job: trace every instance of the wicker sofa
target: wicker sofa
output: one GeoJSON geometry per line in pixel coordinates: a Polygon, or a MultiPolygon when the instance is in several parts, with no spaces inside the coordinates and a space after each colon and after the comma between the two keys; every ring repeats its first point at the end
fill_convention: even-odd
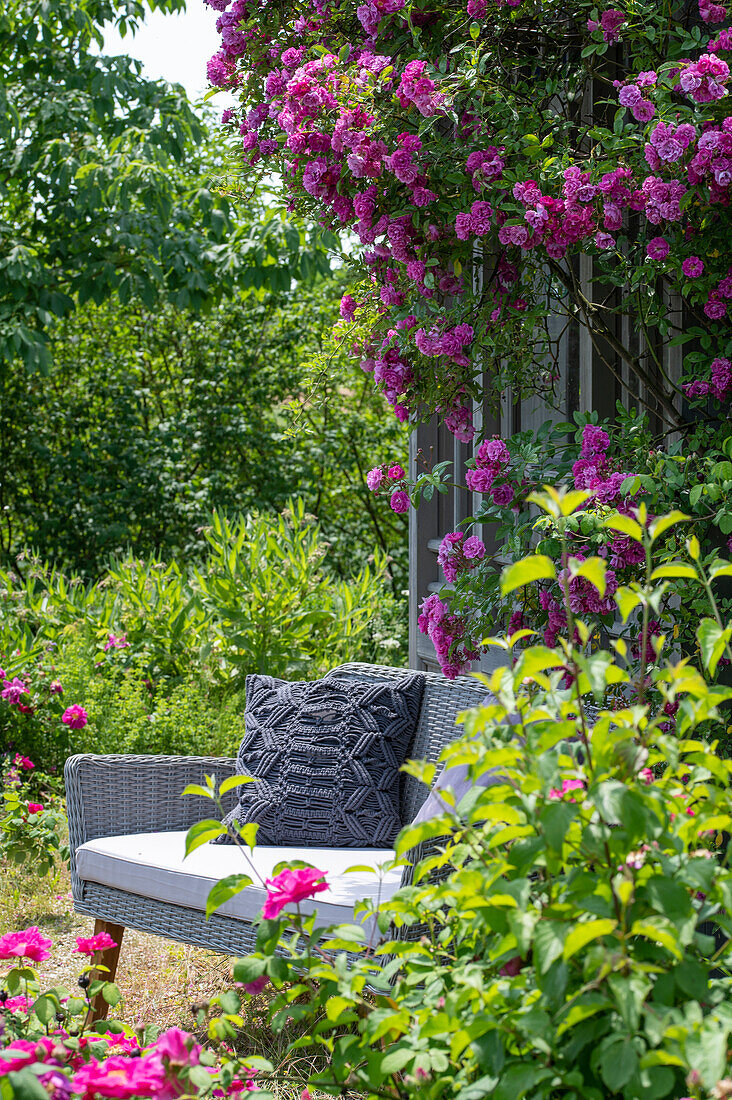
{"type": "MultiPolygon", "coordinates": [[[[236,956],[252,950],[256,939],[255,920],[265,896],[261,888],[252,885],[207,920],[205,914],[207,892],[217,879],[247,868],[238,849],[205,844],[184,861],[184,838],[191,825],[210,815],[211,804],[197,795],[180,796],[186,785],[202,783],[205,774],[215,774],[219,782],[235,772],[234,758],[80,754],[70,758],[65,766],[72,889],[75,911],[97,918],[95,931],[107,930],[119,946],[124,928],[133,928],[236,956]]],[[[391,850],[280,849],[258,846],[254,851],[263,879],[281,859],[304,858],[327,873],[331,889],[311,902],[323,923],[353,919],[353,903],[373,893],[376,876],[344,873],[349,866],[366,862],[375,866],[394,858],[391,850]]],[[[485,697],[485,688],[476,680],[463,676],[451,682],[440,675],[425,673],[426,683],[417,729],[408,757],[436,761],[443,747],[456,735],[456,716],[485,697]]],[[[401,782],[401,824],[411,822],[428,795],[427,787],[408,775],[401,782]]],[[[413,671],[363,664],[346,664],[333,671],[339,676],[363,681],[399,678],[413,671]]],[[[379,887],[381,899],[410,880],[411,866],[388,873],[379,887]]],[[[99,960],[114,974],[120,946],[99,960]]],[[[236,788],[223,799],[227,809],[236,803],[236,788]]],[[[97,1016],[105,1012],[102,1000],[95,1006],[97,1016]]]]}

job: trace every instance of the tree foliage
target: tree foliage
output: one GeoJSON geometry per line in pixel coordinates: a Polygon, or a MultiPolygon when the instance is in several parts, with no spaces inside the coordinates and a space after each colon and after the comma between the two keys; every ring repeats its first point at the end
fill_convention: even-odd
{"type": "Polygon", "coordinates": [[[67,317],[78,303],[105,301],[113,293],[122,304],[140,300],[150,311],[166,300],[178,308],[198,309],[234,286],[260,285],[285,290],[304,262],[306,272],[325,265],[321,248],[307,245],[299,225],[241,203],[235,219],[233,203],[211,186],[216,163],[211,155],[206,123],[195,115],[182,88],[143,77],[140,63],[128,57],[100,57],[103,24],[112,22],[123,32],[136,29],[148,7],[170,12],[183,9],[186,0],[38,0],[9,0],[0,13],[0,362],[21,358],[28,368],[48,370],[51,358],[46,335],[55,318],[67,317]]]}
{"type": "Polygon", "coordinates": [[[29,545],[51,561],[97,577],[110,557],[129,549],[137,555],[157,553],[189,560],[205,548],[203,529],[213,508],[229,512],[281,508],[292,493],[301,493],[331,543],[330,564],[348,573],[355,558],[365,560],[377,546],[397,556],[397,569],[404,568],[406,528],[404,517],[380,514],[361,474],[381,449],[405,450],[407,437],[397,423],[383,420],[383,402],[360,371],[353,370],[331,330],[338,311],[339,282],[324,280],[290,294],[235,296],[206,314],[183,313],[171,305],[151,311],[138,301],[124,307],[114,298],[96,307],[91,302],[55,328],[50,346],[55,364],[48,378],[17,371],[6,379],[0,409],[0,448],[3,458],[0,480],[0,548],[7,559],[29,545]],[[317,369],[317,391],[294,411],[291,403],[305,396],[317,369]]]}

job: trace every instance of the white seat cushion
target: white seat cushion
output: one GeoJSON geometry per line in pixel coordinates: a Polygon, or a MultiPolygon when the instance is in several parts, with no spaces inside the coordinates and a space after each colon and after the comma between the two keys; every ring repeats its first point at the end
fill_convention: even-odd
{"type": "Polygon", "coordinates": [[[81,879],[95,882],[144,897],[205,911],[208,893],[218,880],[238,872],[248,874],[255,882],[216,910],[220,915],[250,921],[259,916],[266,897],[263,881],[272,877],[273,868],[282,861],[303,860],[324,872],[329,889],[301,903],[301,911],[318,913],[318,925],[354,923],[354,905],[361,900],[383,901],[394,893],[400,885],[402,869],[398,867],[380,874],[360,871],[346,873],[354,864],[376,868],[394,859],[394,850],[272,847],[258,846],[250,853],[255,871],[235,846],[203,844],[184,859],[186,831],[115,836],[91,840],[76,849],[77,870],[81,879]]]}

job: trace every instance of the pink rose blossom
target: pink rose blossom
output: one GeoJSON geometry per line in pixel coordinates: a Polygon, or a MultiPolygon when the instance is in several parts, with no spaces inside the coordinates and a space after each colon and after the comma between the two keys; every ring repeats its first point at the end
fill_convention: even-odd
{"type": "Polygon", "coordinates": [[[688,278],[694,278],[699,277],[703,272],[704,268],[704,264],[697,256],[692,256],[685,259],[682,263],[682,268],[684,275],[688,278]]]}
{"type": "Polygon", "coordinates": [[[44,937],[37,926],[32,926],[22,931],[5,933],[0,939],[0,959],[25,958],[35,962],[42,962],[50,956],[51,940],[44,937]]]}
{"type": "Polygon", "coordinates": [[[52,1039],[43,1037],[37,1040],[16,1039],[10,1042],[3,1050],[4,1057],[0,1059],[0,1076],[19,1071],[25,1067],[33,1064],[45,1062],[54,1046],[52,1039]]]}
{"type": "Polygon", "coordinates": [[[325,873],[314,868],[302,868],[294,870],[285,869],[272,879],[266,881],[267,899],[262,910],[264,919],[276,919],[287,904],[296,904],[300,901],[328,889],[328,884],[324,881],[325,873]]]}
{"type": "Polygon", "coordinates": [[[662,237],[658,236],[651,239],[646,246],[646,251],[649,258],[656,260],[663,260],[668,256],[670,249],[668,242],[662,237]]]}
{"type": "Polygon", "coordinates": [[[4,680],[2,693],[0,691],[0,696],[12,705],[18,704],[22,695],[28,693],[28,689],[25,683],[17,677],[12,680],[4,680]]]}
{"type": "Polygon", "coordinates": [[[392,493],[390,500],[390,506],[395,513],[404,513],[408,510],[409,504],[409,496],[404,490],[397,490],[392,493]]]}
{"type": "Polygon", "coordinates": [[[245,992],[251,996],[255,996],[262,992],[269,983],[269,978],[265,975],[263,975],[248,983],[242,983],[242,987],[245,992]]]}
{"type": "Polygon", "coordinates": [[[144,1096],[160,1097],[166,1083],[166,1075],[161,1060],[148,1056],[132,1058],[121,1055],[113,1055],[100,1062],[92,1061],[82,1066],[76,1073],[73,1079],[73,1092],[81,1094],[84,1100],[93,1100],[97,1097],[111,1098],[109,1100],[129,1100],[133,1097],[144,1096]]]}
{"type": "Polygon", "coordinates": [[[367,486],[372,492],[376,492],[383,482],[385,480],[383,470],[379,467],[375,467],[366,474],[366,482],[367,486]]]}
{"type": "Polygon", "coordinates": [[[61,717],[61,721],[72,729],[79,729],[84,727],[88,721],[88,715],[85,709],[79,704],[74,704],[66,709],[61,717]]]}
{"type": "Polygon", "coordinates": [[[118,946],[117,944],[105,930],[88,938],[80,937],[76,938],[77,947],[74,949],[74,953],[79,953],[91,957],[99,951],[103,951],[118,946]]]}
{"type": "Polygon", "coordinates": [[[44,808],[42,804],[33,802],[29,802],[27,807],[29,814],[34,814],[43,812],[44,808]]]}
{"type": "Polygon", "coordinates": [[[395,464],[388,469],[387,474],[388,478],[394,480],[399,480],[405,478],[405,472],[401,465],[395,464]]]}
{"type": "Polygon", "coordinates": [[[484,543],[476,536],[470,536],[464,541],[462,549],[466,559],[481,559],[485,556],[486,550],[484,543]]]}

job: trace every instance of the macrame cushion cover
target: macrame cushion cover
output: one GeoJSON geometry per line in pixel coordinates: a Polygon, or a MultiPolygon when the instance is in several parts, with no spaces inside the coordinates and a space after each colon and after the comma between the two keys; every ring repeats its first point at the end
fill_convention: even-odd
{"type": "MultiPolygon", "coordinates": [[[[401,827],[399,800],[400,770],[417,727],[425,681],[422,675],[414,673],[397,682],[360,682],[332,677],[313,682],[288,682],[261,675],[250,675],[246,681],[245,733],[237,758],[237,774],[253,776],[256,781],[242,786],[238,805],[224,819],[224,824],[257,822],[257,844],[342,848],[389,848],[401,827]]],[[[234,843],[231,832],[217,839],[216,843],[234,843]]]]}

